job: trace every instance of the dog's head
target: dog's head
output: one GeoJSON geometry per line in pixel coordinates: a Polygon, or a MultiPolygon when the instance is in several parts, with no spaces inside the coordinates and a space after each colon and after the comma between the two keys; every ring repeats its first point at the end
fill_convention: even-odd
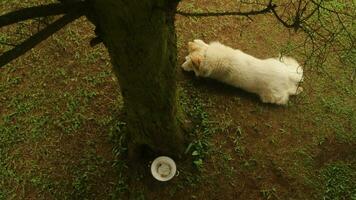
{"type": "Polygon", "coordinates": [[[182,68],[186,71],[194,71],[196,76],[203,76],[205,75],[205,71],[203,67],[204,57],[206,50],[210,46],[201,40],[199,40],[197,39],[192,42],[188,42],[188,47],[189,55],[185,57],[186,61],[182,64],[182,68]]]}
{"type": "Polygon", "coordinates": [[[205,51],[209,46],[208,44],[207,44],[203,41],[199,39],[196,39],[192,42],[188,42],[188,49],[189,53],[198,52],[200,52],[204,53],[205,51]]]}

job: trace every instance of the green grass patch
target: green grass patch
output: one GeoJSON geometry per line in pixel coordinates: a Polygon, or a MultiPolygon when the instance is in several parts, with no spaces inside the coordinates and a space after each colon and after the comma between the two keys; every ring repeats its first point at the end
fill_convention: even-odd
{"type": "Polygon", "coordinates": [[[341,162],[335,162],[337,163],[332,163],[324,167],[321,171],[321,177],[323,180],[323,199],[328,200],[356,200],[356,171],[355,167],[345,163],[341,162]]]}
{"type": "Polygon", "coordinates": [[[191,138],[192,138],[192,142],[188,145],[185,151],[185,154],[190,154],[193,158],[193,163],[198,169],[202,169],[204,164],[204,160],[209,154],[211,150],[212,146],[210,142],[212,135],[217,131],[214,127],[209,118],[209,115],[204,108],[202,101],[197,94],[190,94],[189,98],[185,89],[181,88],[179,91],[180,97],[180,104],[188,120],[192,120],[190,122],[192,126],[189,133],[191,138]]]}

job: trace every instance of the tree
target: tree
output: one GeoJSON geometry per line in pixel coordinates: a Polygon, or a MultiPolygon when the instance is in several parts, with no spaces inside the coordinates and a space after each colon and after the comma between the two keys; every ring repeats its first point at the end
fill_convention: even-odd
{"type": "Polygon", "coordinates": [[[108,49],[114,66],[114,70],[119,78],[119,82],[124,100],[127,115],[128,133],[128,148],[130,157],[135,157],[142,147],[148,147],[158,153],[173,155],[179,154],[182,150],[183,144],[183,136],[179,129],[177,114],[175,77],[176,55],[176,40],[174,28],[174,13],[177,2],[165,1],[127,1],[127,2],[111,0],[112,1],[102,1],[98,0],[93,2],[93,7],[97,15],[98,24],[100,24],[101,35],[105,45],[108,49]]]}
{"type": "Polygon", "coordinates": [[[0,17],[0,27],[8,25],[29,19],[54,15],[64,14],[63,16],[9,51],[4,53],[0,57],[0,67],[21,55],[78,17],[85,15],[96,27],[97,37],[92,40],[91,44],[94,45],[102,41],[108,49],[112,62],[114,70],[118,78],[124,100],[128,133],[127,138],[129,156],[131,159],[138,158],[141,152],[148,149],[158,154],[177,156],[181,154],[184,148],[184,136],[179,123],[179,109],[176,98],[177,94],[175,82],[176,60],[177,54],[174,21],[175,13],[188,17],[197,17],[235,15],[245,16],[252,20],[250,16],[271,13],[283,25],[296,31],[301,30],[308,34],[309,42],[315,50],[314,55],[324,55],[325,52],[315,45],[320,44],[329,44],[333,42],[339,43],[345,51],[353,52],[354,46],[343,46],[343,44],[355,44],[354,37],[349,31],[350,27],[343,25],[342,21],[353,18],[352,14],[342,13],[330,6],[328,2],[323,0],[316,0],[308,1],[300,0],[290,1],[286,4],[280,5],[271,0],[264,2],[257,1],[241,2],[251,4],[255,7],[250,11],[195,13],[189,13],[177,10],[177,6],[180,0],[72,0],[60,0],[60,3],[39,6],[11,12],[0,17]],[[321,23],[321,15],[325,12],[336,15],[340,21],[339,26],[331,30],[326,23],[321,23]],[[346,34],[351,42],[343,43],[337,39],[337,34],[346,34]],[[282,8],[291,8],[294,12],[286,12],[282,8]]]}

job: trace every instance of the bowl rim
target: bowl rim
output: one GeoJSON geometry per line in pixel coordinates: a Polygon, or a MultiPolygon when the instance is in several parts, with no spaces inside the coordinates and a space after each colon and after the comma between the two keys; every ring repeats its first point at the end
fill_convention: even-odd
{"type": "Polygon", "coordinates": [[[176,170],[176,165],[174,161],[174,160],[169,157],[165,156],[160,156],[155,159],[154,160],[151,165],[151,173],[155,179],[159,180],[160,181],[167,181],[171,179],[175,176],[177,169],[176,170]],[[156,166],[162,162],[163,162],[167,164],[171,167],[171,171],[169,175],[166,177],[164,177],[160,176],[156,170],[156,166]]]}

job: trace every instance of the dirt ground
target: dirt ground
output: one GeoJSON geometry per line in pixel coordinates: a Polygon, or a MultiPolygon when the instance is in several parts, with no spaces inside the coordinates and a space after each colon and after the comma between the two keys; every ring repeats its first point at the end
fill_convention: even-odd
{"type": "MultiPolygon", "coordinates": [[[[179,88],[180,104],[190,117],[185,123],[191,132],[192,141],[187,158],[178,161],[179,176],[166,183],[157,182],[147,173],[135,176],[127,166],[126,161],[121,159],[126,148],[118,144],[122,141],[120,134],[125,125],[121,112],[123,104],[117,81],[111,70],[110,60],[103,44],[91,49],[89,42],[93,35],[93,26],[83,18],[79,19],[12,63],[0,69],[0,199],[195,199],[254,199],[301,199],[356,199],[356,117],[355,84],[350,78],[353,66],[346,66],[338,61],[335,53],[330,54],[324,66],[318,66],[306,61],[305,49],[299,47],[305,36],[285,28],[270,15],[254,16],[251,20],[243,16],[190,18],[177,15],[176,20],[178,55],[178,64],[183,63],[187,50],[187,42],[199,38],[207,42],[218,41],[260,58],[275,57],[281,52],[294,57],[303,65],[305,77],[303,84],[304,92],[296,97],[292,97],[288,106],[278,106],[262,103],[257,96],[212,80],[195,77],[193,73],[184,72],[177,66],[177,83],[179,88]]],[[[230,11],[239,6],[238,1],[222,0],[183,0],[178,9],[191,12],[210,11],[230,11]]],[[[0,41],[15,41],[26,31],[35,31],[33,20],[14,27],[1,29],[0,41]]],[[[21,7],[39,3],[24,1],[0,1],[0,14],[21,7]]],[[[0,53],[9,48],[0,44],[0,53]]]]}

